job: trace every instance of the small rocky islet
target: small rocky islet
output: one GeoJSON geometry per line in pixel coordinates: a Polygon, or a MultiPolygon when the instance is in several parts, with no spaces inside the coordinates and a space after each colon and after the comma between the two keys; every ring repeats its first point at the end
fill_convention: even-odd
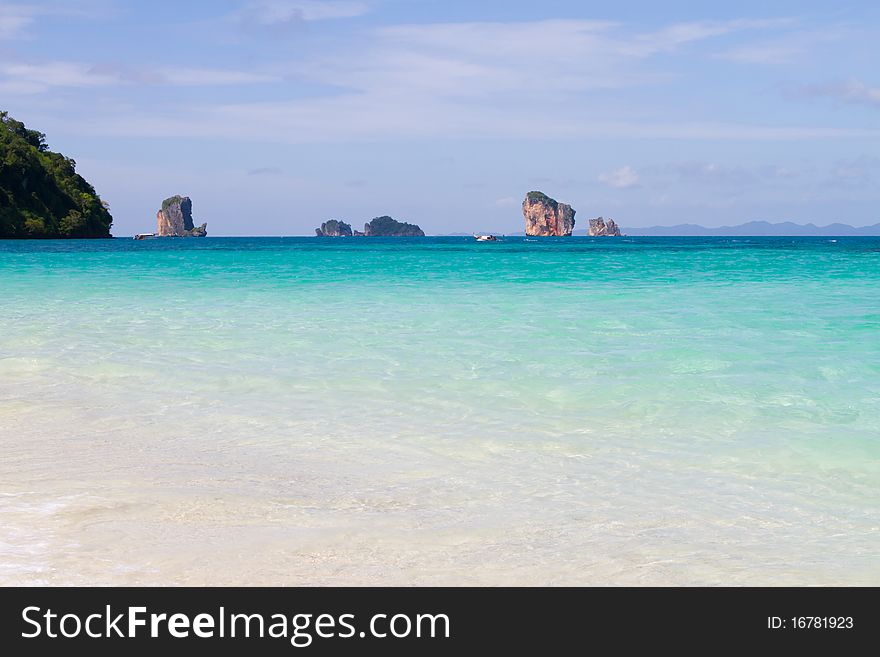
{"type": "MultiPolygon", "coordinates": [[[[570,205],[559,202],[540,191],[531,191],[525,197],[522,207],[525,224],[525,235],[530,236],[548,237],[553,236],[571,236],[574,230],[576,212],[570,205]]],[[[422,237],[426,235],[419,226],[404,222],[399,222],[388,216],[376,218],[365,224],[363,232],[353,230],[350,224],[334,218],[323,223],[315,231],[317,237],[347,237],[370,236],[393,237],[422,237]]],[[[613,219],[598,218],[589,220],[587,234],[591,236],[621,236],[620,229],[613,219]]]]}
{"type": "Polygon", "coordinates": [[[539,191],[532,191],[526,194],[522,207],[525,224],[525,235],[530,236],[570,236],[574,228],[576,211],[568,204],[560,203],[539,191]]]}
{"type": "Polygon", "coordinates": [[[330,220],[322,224],[320,228],[315,229],[316,237],[371,237],[426,237],[424,232],[418,225],[398,221],[389,216],[382,216],[365,223],[363,232],[352,230],[351,224],[338,220],[330,220]]]}
{"type": "MultiPolygon", "coordinates": [[[[530,236],[570,236],[574,229],[576,212],[569,204],[561,203],[539,191],[532,191],[527,194],[523,203],[523,213],[525,221],[525,235],[530,236]]],[[[399,221],[385,215],[365,223],[363,231],[354,230],[350,224],[342,220],[330,219],[314,230],[317,237],[424,237],[425,233],[418,225],[399,221]]],[[[175,195],[164,200],[157,214],[157,231],[150,237],[205,237],[207,233],[207,222],[195,227],[192,215],[192,200],[185,196],[175,195]]],[[[613,219],[598,218],[589,220],[588,236],[621,236],[621,231],[613,219]]]]}
{"type": "Polygon", "coordinates": [[[205,237],[207,233],[207,222],[195,227],[192,216],[192,202],[190,198],[185,196],[175,195],[164,200],[161,208],[157,214],[157,229],[156,236],[163,237],[205,237]]]}
{"type": "Polygon", "coordinates": [[[199,226],[195,226],[192,217],[192,201],[189,197],[178,195],[164,199],[161,207],[156,216],[157,227],[155,233],[140,233],[134,236],[135,240],[172,237],[207,237],[207,223],[203,223],[199,226]]]}
{"type": "Polygon", "coordinates": [[[353,233],[351,225],[343,221],[333,219],[323,223],[320,228],[316,228],[315,231],[317,237],[349,237],[353,236],[353,233]]]}
{"type": "MultiPolygon", "coordinates": [[[[525,224],[525,235],[530,236],[571,236],[574,229],[576,211],[569,204],[561,203],[539,191],[530,191],[525,197],[522,207],[525,224]]],[[[613,219],[598,218],[589,219],[588,236],[621,236],[621,231],[613,219]]]]}
{"type": "Polygon", "coordinates": [[[588,236],[622,236],[620,229],[613,219],[605,219],[602,217],[589,220],[588,236]]]}

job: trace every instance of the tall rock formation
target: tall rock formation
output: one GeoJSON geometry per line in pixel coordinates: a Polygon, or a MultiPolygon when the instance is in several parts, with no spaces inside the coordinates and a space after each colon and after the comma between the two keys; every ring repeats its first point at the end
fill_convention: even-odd
{"type": "Polygon", "coordinates": [[[177,195],[163,200],[162,208],[157,214],[157,235],[161,237],[204,237],[207,233],[205,223],[195,228],[192,218],[192,202],[190,198],[177,195]]]}
{"type": "Polygon", "coordinates": [[[376,217],[371,221],[364,225],[364,236],[392,237],[423,237],[426,235],[419,226],[404,222],[399,222],[388,216],[376,217]]]}
{"type": "Polygon", "coordinates": [[[570,236],[574,228],[576,211],[569,205],[558,202],[540,191],[532,191],[527,194],[522,206],[525,223],[525,233],[529,236],[570,236]]]}
{"type": "Polygon", "coordinates": [[[621,236],[621,231],[613,219],[606,220],[601,217],[594,219],[590,219],[588,233],[589,236],[621,236]]]}
{"type": "Polygon", "coordinates": [[[353,235],[351,225],[342,221],[334,220],[330,220],[321,224],[321,228],[315,228],[316,236],[321,237],[349,237],[353,235]]]}

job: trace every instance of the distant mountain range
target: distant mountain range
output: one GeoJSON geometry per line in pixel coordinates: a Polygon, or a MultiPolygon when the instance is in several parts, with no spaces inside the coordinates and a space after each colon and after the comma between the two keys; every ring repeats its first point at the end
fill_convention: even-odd
{"type": "MultiPolygon", "coordinates": [[[[672,226],[658,226],[638,228],[622,228],[625,234],[633,236],[880,236],[880,223],[863,227],[855,227],[837,222],[826,226],[817,226],[811,223],[803,225],[790,222],[774,223],[763,221],[752,221],[741,225],[710,228],[693,224],[683,224],[672,226]]],[[[575,231],[575,234],[585,235],[587,231],[575,231]]]]}

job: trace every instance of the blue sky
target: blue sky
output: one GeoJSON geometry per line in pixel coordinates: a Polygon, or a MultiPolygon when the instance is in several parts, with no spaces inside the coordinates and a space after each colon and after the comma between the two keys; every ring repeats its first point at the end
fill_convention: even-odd
{"type": "Polygon", "coordinates": [[[185,2],[101,0],[0,1],[0,108],[47,134],[51,147],[77,159],[78,167],[110,204],[118,236],[151,229],[162,198],[178,193],[193,197],[196,222],[207,221],[212,235],[309,234],[323,221],[337,217],[358,226],[380,213],[419,223],[429,233],[522,230],[521,201],[526,191],[537,188],[576,207],[582,226],[589,217],[610,216],[625,227],[692,222],[712,226],[755,220],[865,224],[880,222],[880,46],[880,5],[874,2],[706,2],[620,0],[616,2],[405,0],[222,0],[185,2]]]}

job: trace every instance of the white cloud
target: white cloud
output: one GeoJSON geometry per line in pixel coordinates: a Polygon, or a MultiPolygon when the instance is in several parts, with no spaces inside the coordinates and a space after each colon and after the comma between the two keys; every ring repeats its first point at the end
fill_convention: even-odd
{"type": "Polygon", "coordinates": [[[358,17],[369,11],[369,4],[355,0],[249,0],[239,11],[234,14],[234,18],[246,28],[268,28],[274,30],[285,30],[299,27],[305,22],[358,17]]]}
{"type": "Polygon", "coordinates": [[[30,82],[14,81],[0,81],[0,93],[11,95],[31,95],[43,93],[47,88],[43,85],[30,82]]]}
{"type": "Polygon", "coordinates": [[[845,101],[880,106],[880,86],[871,86],[859,80],[851,80],[841,85],[829,89],[829,95],[834,95],[845,101]]]}
{"type": "MultiPolygon", "coordinates": [[[[616,90],[643,90],[668,81],[668,75],[650,68],[650,57],[734,31],[772,29],[780,21],[738,21],[678,24],[649,33],[634,32],[616,23],[575,20],[547,20],[525,23],[461,23],[384,27],[353,36],[346,46],[290,64],[252,73],[186,69],[139,72],[72,64],[0,70],[0,84],[93,86],[117,84],[243,84],[282,80],[294,87],[302,81],[334,89],[327,95],[254,102],[217,102],[204,106],[176,104],[168,98],[163,105],[125,113],[109,113],[105,120],[89,122],[88,129],[116,135],[175,136],[259,140],[270,134],[273,141],[291,143],[414,138],[516,138],[525,140],[587,138],[731,140],[791,140],[878,136],[880,130],[870,129],[751,124],[687,119],[671,122],[663,109],[615,102],[616,90]]],[[[605,175],[604,183],[621,188],[638,184],[638,174],[628,166],[605,175]]],[[[296,3],[279,3],[290,9],[296,3]]]]}
{"type": "Polygon", "coordinates": [[[50,91],[59,87],[87,88],[137,84],[179,86],[219,86],[263,83],[278,80],[272,76],[230,70],[216,69],[175,68],[148,70],[136,70],[113,66],[91,65],[79,62],[55,61],[36,64],[21,62],[0,63],[0,85],[10,93],[30,94],[50,91]]]}
{"type": "Polygon", "coordinates": [[[7,78],[7,82],[32,85],[47,90],[53,87],[91,87],[104,86],[119,83],[118,76],[96,71],[90,65],[71,62],[58,61],[39,64],[17,63],[10,63],[0,64],[0,74],[7,78]]]}
{"type": "Polygon", "coordinates": [[[717,54],[717,58],[748,64],[767,65],[773,65],[797,63],[803,62],[805,58],[816,54],[825,45],[835,43],[847,38],[849,31],[841,27],[825,27],[820,31],[798,31],[783,35],[777,38],[747,43],[717,54]]]}
{"type": "Polygon", "coordinates": [[[186,68],[167,68],[157,70],[157,83],[175,86],[218,86],[254,84],[276,82],[279,78],[272,75],[222,69],[186,68]]]}
{"type": "Polygon", "coordinates": [[[27,36],[27,28],[31,27],[40,17],[50,16],[63,17],[75,16],[82,17],[92,17],[105,16],[112,13],[103,0],[30,0],[26,3],[11,3],[0,0],[0,40],[17,39],[27,36]]]}
{"type": "Polygon", "coordinates": [[[769,42],[765,43],[752,44],[732,49],[717,56],[731,61],[753,64],[772,64],[789,63],[804,55],[807,51],[806,47],[797,44],[781,42],[769,42]]]}
{"type": "Polygon", "coordinates": [[[366,83],[388,82],[408,87],[442,87],[457,94],[490,94],[500,90],[515,91],[522,95],[554,91],[573,92],[588,89],[607,89],[660,82],[669,77],[663,74],[643,74],[634,67],[637,63],[660,53],[669,52],[693,43],[737,31],[771,29],[788,21],[737,21],[677,24],[653,32],[630,34],[617,22],[555,19],[517,23],[458,23],[386,27],[377,31],[377,47],[359,54],[355,61],[324,60],[315,71],[323,77],[335,78],[340,84],[361,87],[366,83]]]}
{"type": "Polygon", "coordinates": [[[623,189],[633,187],[637,185],[639,181],[639,176],[633,168],[627,165],[608,173],[604,173],[598,176],[598,180],[603,183],[612,187],[623,189]]]}
{"type": "Polygon", "coordinates": [[[862,155],[858,157],[840,160],[834,163],[831,172],[832,181],[836,184],[850,186],[862,186],[873,185],[877,177],[877,173],[880,169],[880,158],[862,155]]]}
{"type": "Polygon", "coordinates": [[[0,4],[0,39],[10,39],[20,37],[26,28],[33,23],[35,16],[33,8],[24,5],[6,4],[0,4]]]}
{"type": "Polygon", "coordinates": [[[791,97],[821,97],[833,99],[845,103],[866,105],[880,107],[880,86],[871,85],[861,80],[853,78],[846,81],[811,85],[789,86],[786,91],[791,97]]]}
{"type": "Polygon", "coordinates": [[[257,142],[269,139],[274,143],[344,143],[385,139],[430,138],[513,138],[526,140],[591,138],[738,141],[796,141],[803,140],[880,138],[880,129],[859,129],[769,126],[729,123],[663,123],[646,121],[616,122],[597,122],[568,119],[544,125],[536,124],[534,116],[497,110],[480,114],[458,111],[446,106],[409,105],[404,108],[390,108],[387,104],[364,98],[341,103],[332,98],[297,102],[179,107],[172,113],[155,108],[148,114],[108,115],[104,119],[76,129],[98,135],[237,139],[257,142]]]}
{"type": "Polygon", "coordinates": [[[738,32],[768,30],[777,29],[793,25],[795,21],[789,18],[760,20],[742,19],[723,21],[713,21],[691,22],[674,24],[655,32],[636,36],[633,40],[622,45],[623,50],[633,55],[644,57],[663,52],[669,52],[688,44],[738,32]]]}
{"type": "Polygon", "coordinates": [[[268,166],[248,170],[247,173],[248,176],[278,176],[284,174],[283,170],[280,167],[268,166]]]}

